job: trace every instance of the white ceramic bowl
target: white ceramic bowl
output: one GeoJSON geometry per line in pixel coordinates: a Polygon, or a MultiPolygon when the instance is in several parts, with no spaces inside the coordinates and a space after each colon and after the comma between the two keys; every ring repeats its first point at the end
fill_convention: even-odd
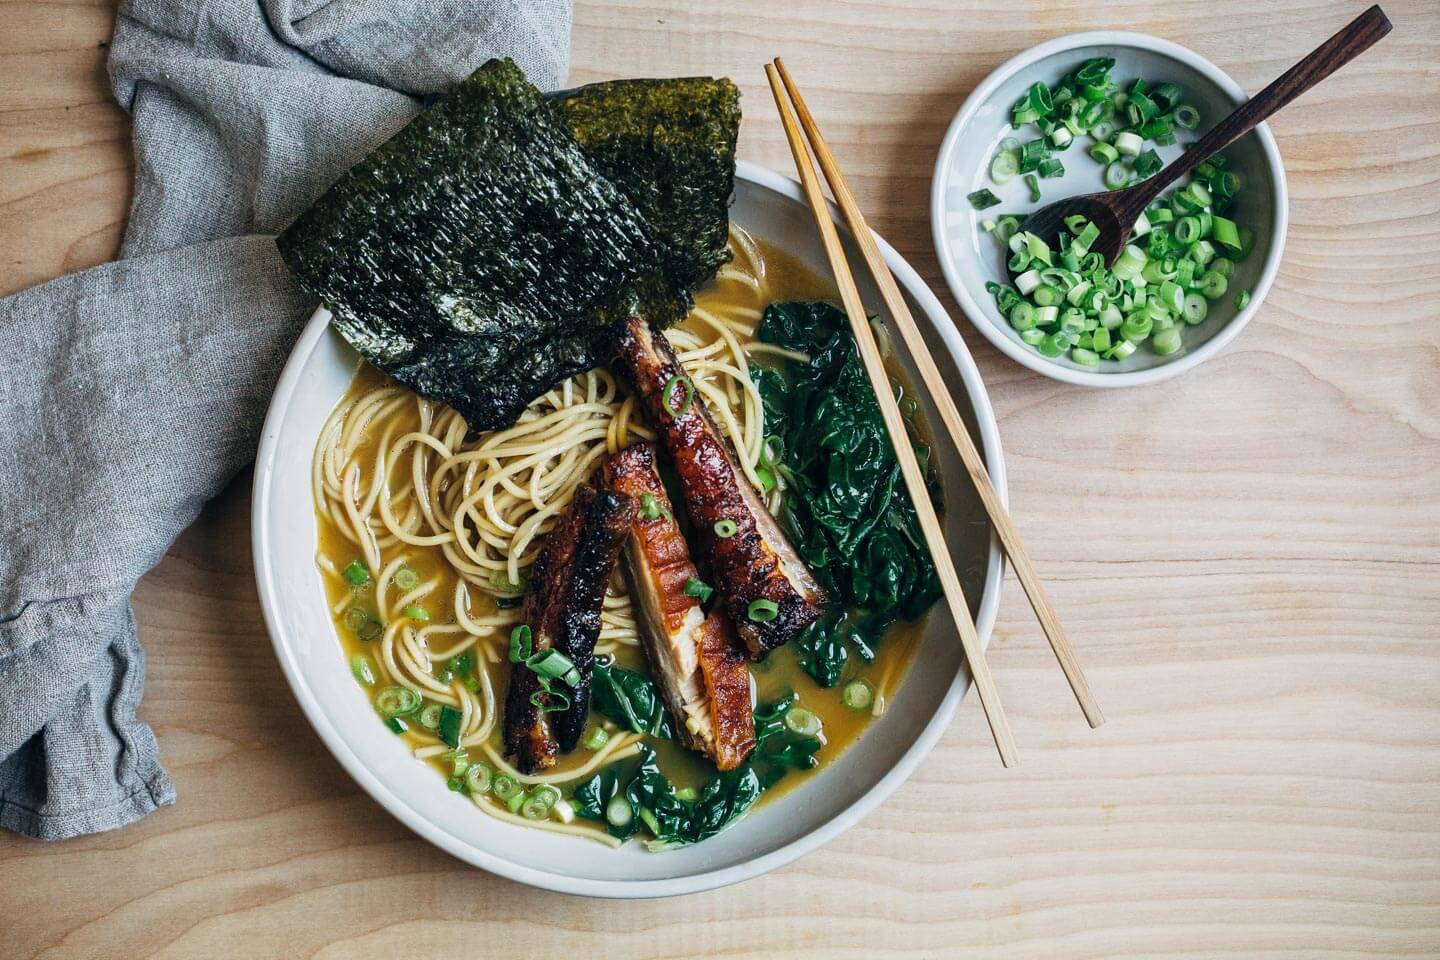
{"type": "MultiPolygon", "coordinates": [[[[1103,190],[1100,165],[1087,156],[1091,138],[1082,134],[1069,149],[1058,154],[1067,169],[1063,177],[1040,181],[1044,198],[1033,204],[1020,176],[1000,188],[989,181],[988,169],[1001,140],[1011,135],[1026,139],[1039,134],[1014,131],[1010,125],[1010,108],[1036,80],[1053,85],[1087,58],[1107,55],[1117,60],[1112,74],[1123,86],[1137,76],[1153,82],[1173,81],[1183,88],[1185,101],[1198,108],[1202,117],[1197,136],[1249,98],[1237,83],[1207,59],[1173,42],[1135,32],[1097,31],[1058,37],[1017,55],[993,71],[964,102],[943,140],[932,181],[931,212],[933,235],[939,261],[949,287],[974,326],[1001,351],[1032,370],[1068,383],[1106,387],[1150,384],[1191,369],[1223,349],[1254,315],[1269,292],[1280,262],[1288,220],[1285,173],[1274,139],[1265,123],[1224,151],[1229,166],[1243,178],[1239,221],[1253,230],[1257,241],[1250,255],[1237,265],[1226,295],[1213,302],[1204,323],[1183,329],[1183,347],[1177,354],[1158,356],[1146,344],[1125,360],[1087,368],[1064,357],[1051,360],[1020,340],[984,288],[987,281],[1007,282],[1008,251],[981,230],[979,222],[1000,212],[1028,212],[1060,198],[1103,190]],[[986,186],[1000,196],[1002,204],[985,211],[974,211],[965,195],[986,186]],[[1246,309],[1236,310],[1234,294],[1246,288],[1252,292],[1246,309]]],[[[1167,163],[1181,153],[1180,145],[1157,149],[1167,163]]]]}
{"type": "MultiPolygon", "coordinates": [[[[353,681],[327,611],[315,558],[316,526],[310,495],[310,458],[321,425],[347,387],[358,357],[330,327],[323,308],[311,319],[282,373],[264,427],[254,477],[253,550],[261,605],[281,666],[306,716],[339,762],[373,798],[418,834],[465,861],[518,881],[562,892],[608,897],[655,897],[700,891],[757,876],[816,848],[854,823],[891,793],[920,764],[948,724],[969,685],[952,623],[938,604],[922,644],[927,669],[911,671],[887,712],[860,741],[793,793],[755,811],[716,838],[688,848],[652,854],[636,842],[616,851],[587,840],[526,829],[489,817],[418,761],[380,724],[360,686],[353,681]]],[[[1005,497],[1005,477],[996,424],[976,367],[940,304],[906,262],[881,240],[881,249],[933,341],[935,356],[969,410],[994,484],[1005,497]]],[[[937,463],[945,482],[948,536],[964,578],[984,588],[970,593],[983,643],[994,623],[1002,578],[1002,561],[954,451],[937,444],[937,463]]],[[[732,217],[741,226],[791,252],[819,272],[826,267],[810,214],[795,183],[754,165],[740,164],[732,217]]],[[[881,303],[869,284],[861,285],[868,304],[881,303]]]]}

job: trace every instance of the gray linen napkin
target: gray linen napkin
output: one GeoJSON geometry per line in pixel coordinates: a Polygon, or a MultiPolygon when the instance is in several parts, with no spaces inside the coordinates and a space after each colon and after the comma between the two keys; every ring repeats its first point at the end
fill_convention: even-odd
{"type": "Polygon", "coordinates": [[[252,459],[269,394],[311,304],[289,280],[272,239],[338,175],[414,116],[418,97],[441,92],[491,56],[511,56],[542,88],[556,88],[566,78],[570,0],[124,0],[118,15],[109,65],[115,96],[133,114],[136,190],[120,260],[0,300],[0,827],[50,840],[113,829],[175,800],[150,728],[136,717],[145,666],[128,597],[138,579],[231,477],[252,459]]]}

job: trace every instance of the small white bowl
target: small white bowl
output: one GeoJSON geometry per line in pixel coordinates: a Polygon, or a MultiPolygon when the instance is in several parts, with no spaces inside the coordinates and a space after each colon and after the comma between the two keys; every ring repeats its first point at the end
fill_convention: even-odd
{"type": "MultiPolygon", "coordinates": [[[[931,613],[916,657],[925,667],[910,670],[886,711],[850,748],[793,791],[753,812],[714,839],[682,849],[652,854],[637,842],[615,851],[588,840],[514,826],[484,814],[421,763],[380,724],[364,691],[352,678],[330,618],[315,557],[316,525],[310,486],[311,455],[322,424],[351,381],[359,358],[329,325],[323,308],[312,317],[280,376],[264,426],[254,474],[252,537],[259,600],[280,664],[308,720],[344,769],[379,803],[415,832],[462,860],[523,883],[571,894],[623,898],[668,896],[706,890],[754,877],[794,860],[849,828],[885,799],[919,766],[949,724],[970,682],[952,622],[941,604],[931,613]]],[[[1002,502],[1006,496],[1005,473],[997,426],[980,376],[954,324],[918,275],[889,245],[877,237],[882,253],[921,323],[976,440],[1002,502]]],[[[995,621],[1004,575],[1001,555],[959,457],[948,443],[935,444],[936,465],[945,481],[945,533],[963,580],[982,586],[969,595],[983,645],[995,621]]],[[[821,272],[829,269],[809,211],[795,182],[743,161],[737,170],[732,220],[821,272]]],[[[867,275],[860,282],[864,302],[878,309],[882,302],[867,275]]],[[[841,225],[851,263],[862,262],[841,225]]],[[[930,423],[941,422],[927,396],[923,401],[930,423]]]]}
{"type": "MultiPolygon", "coordinates": [[[[1010,59],[990,74],[965,101],[943,139],[932,182],[931,219],[938,259],[948,285],[972,323],[997,348],[1021,364],[1054,379],[1086,386],[1112,387],[1151,384],[1187,371],[1222,350],[1255,314],[1269,291],[1280,263],[1288,221],[1288,201],[1284,168],[1274,139],[1265,123],[1224,151],[1229,167],[1242,176],[1241,223],[1255,231],[1255,248],[1237,265],[1226,294],[1212,304],[1204,323],[1184,329],[1181,351],[1161,357],[1144,345],[1126,360],[1088,368],[1063,357],[1051,360],[1020,340],[985,289],[986,281],[1008,282],[1008,251],[980,228],[980,222],[1004,212],[1026,213],[1064,197],[1103,190],[1100,165],[1087,156],[1091,138],[1082,134],[1072,147],[1055,155],[1065,162],[1065,176],[1041,181],[1042,201],[1032,204],[1020,176],[1000,188],[989,181],[989,166],[1001,140],[1009,136],[1031,138],[1010,128],[1010,108],[1036,80],[1052,85],[1089,57],[1115,57],[1113,75],[1123,86],[1138,76],[1149,82],[1175,81],[1203,117],[1192,141],[1249,98],[1239,85],[1207,59],[1173,42],[1135,32],[1099,31],[1065,35],[1038,45],[1010,59]],[[973,210],[965,195],[984,186],[999,195],[1003,204],[984,211],[973,210]],[[1234,295],[1245,288],[1252,292],[1247,307],[1237,312],[1234,295]]],[[[1181,153],[1180,145],[1157,149],[1167,164],[1181,153]]]]}

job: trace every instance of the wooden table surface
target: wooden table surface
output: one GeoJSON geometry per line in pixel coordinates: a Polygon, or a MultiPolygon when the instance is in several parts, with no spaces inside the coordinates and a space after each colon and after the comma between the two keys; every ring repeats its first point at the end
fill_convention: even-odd
{"type": "MultiPolygon", "coordinates": [[[[710,72],[731,74],[747,94],[742,155],[788,173],[791,165],[763,83],[762,62],[784,53],[875,224],[941,292],[978,360],[1001,423],[1014,513],[1080,651],[1110,723],[1093,733],[1082,721],[1015,582],[1010,581],[989,657],[1021,745],[1022,766],[1001,770],[973,695],[919,773],[858,827],[787,868],[737,887],[668,902],[600,902],[543,894],[467,867],[415,837],[354,786],[308,727],[282,678],[260,620],[248,556],[249,475],[241,476],[141,584],[135,599],[150,667],[144,707],[181,800],[120,832],[50,844],[0,835],[0,956],[62,958],[547,956],[566,957],[1060,958],[1440,956],[1440,293],[1440,6],[1426,0],[1386,0],[1396,32],[1272,122],[1289,174],[1292,224],[1280,277],[1258,317],[1228,351],[1181,379],[1129,392],[1087,391],[1039,378],[999,355],[969,328],[938,276],[926,211],[931,164],[953,110],[989,69],[1028,45],[1075,29],[1128,27],[1173,38],[1209,57],[1253,92],[1364,7],[1359,0],[1171,3],[752,0],[582,0],[576,10],[572,80],[710,72]]],[[[127,117],[112,103],[102,69],[113,16],[110,0],[0,1],[0,295],[113,257],[126,215],[130,173],[127,117]]]]}

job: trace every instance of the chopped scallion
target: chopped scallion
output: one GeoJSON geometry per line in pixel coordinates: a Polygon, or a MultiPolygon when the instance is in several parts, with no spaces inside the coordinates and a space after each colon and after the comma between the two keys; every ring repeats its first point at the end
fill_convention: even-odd
{"type": "Polygon", "coordinates": [[[397,588],[403,591],[409,591],[414,589],[419,585],[420,579],[418,573],[408,566],[402,566],[397,568],[392,576],[392,580],[397,588]]]}
{"type": "Polygon", "coordinates": [[[702,603],[707,602],[714,593],[714,588],[691,576],[686,581],[682,589],[684,595],[696,598],[702,603]]]}
{"type": "Polygon", "coordinates": [[[768,622],[777,618],[780,609],[776,602],[766,599],[758,599],[751,602],[747,609],[747,615],[750,620],[756,622],[768,622]]]}
{"type": "Polygon", "coordinates": [[[357,681],[366,686],[373,686],[376,680],[370,659],[361,653],[351,657],[350,663],[353,675],[357,681]]]}
{"type": "Polygon", "coordinates": [[[852,710],[861,711],[866,711],[870,709],[874,700],[874,689],[866,680],[858,679],[849,683],[842,689],[841,698],[844,705],[852,710]]]}
{"type": "Polygon", "coordinates": [[[532,645],[533,637],[531,629],[527,624],[520,624],[512,629],[510,636],[509,660],[513,663],[520,663],[525,661],[532,655],[532,645]]]}
{"type": "Polygon", "coordinates": [[[661,390],[661,396],[662,404],[673,417],[680,417],[688,411],[694,399],[695,391],[693,384],[687,376],[682,374],[671,377],[661,390]],[[679,397],[675,395],[679,390],[679,397]]]}
{"type": "Polygon", "coordinates": [[[374,702],[380,713],[387,717],[407,716],[416,712],[421,706],[421,697],[419,693],[409,688],[397,686],[390,686],[378,691],[374,702]]]}
{"type": "Polygon", "coordinates": [[[1002,202],[992,191],[986,188],[967,193],[967,200],[975,210],[984,210],[998,205],[1002,202]]]}

